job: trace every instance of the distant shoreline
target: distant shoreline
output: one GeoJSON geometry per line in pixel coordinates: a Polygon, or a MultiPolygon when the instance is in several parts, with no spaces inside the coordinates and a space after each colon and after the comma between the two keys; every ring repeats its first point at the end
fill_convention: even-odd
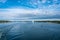
{"type": "Polygon", "coordinates": [[[60,21],[60,19],[23,19],[21,20],[9,20],[12,21],[60,21]]]}
{"type": "Polygon", "coordinates": [[[38,19],[40,20],[36,19],[38,20],[0,20],[0,23],[4,23],[11,22],[51,22],[56,23],[60,23],[60,19],[38,19]]]}
{"type": "Polygon", "coordinates": [[[5,20],[0,20],[0,23],[6,23],[11,21],[5,20]]]}
{"type": "Polygon", "coordinates": [[[0,20],[0,22],[5,22],[16,21],[45,21],[43,22],[48,21],[60,21],[60,19],[23,19],[19,20],[20,19],[16,20],[0,20]]]}

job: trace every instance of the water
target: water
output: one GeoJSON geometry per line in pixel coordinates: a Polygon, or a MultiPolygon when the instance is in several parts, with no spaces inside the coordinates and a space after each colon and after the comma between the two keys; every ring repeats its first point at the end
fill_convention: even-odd
{"type": "Polygon", "coordinates": [[[0,40],[60,40],[60,24],[59,23],[45,22],[33,22],[35,23],[29,22],[12,22],[8,23],[0,23],[0,33],[1,37],[0,40]],[[1,34],[2,32],[2,36],[1,34]]]}

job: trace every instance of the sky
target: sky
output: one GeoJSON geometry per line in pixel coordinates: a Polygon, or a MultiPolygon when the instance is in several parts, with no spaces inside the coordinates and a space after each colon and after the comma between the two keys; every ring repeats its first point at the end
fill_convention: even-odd
{"type": "Polygon", "coordinates": [[[38,19],[43,18],[59,18],[60,16],[60,0],[0,0],[0,20],[3,19],[10,19],[8,20],[13,19],[27,19],[35,17],[33,18],[40,18],[38,19]],[[21,17],[21,15],[22,15],[22,16],[21,17]]]}

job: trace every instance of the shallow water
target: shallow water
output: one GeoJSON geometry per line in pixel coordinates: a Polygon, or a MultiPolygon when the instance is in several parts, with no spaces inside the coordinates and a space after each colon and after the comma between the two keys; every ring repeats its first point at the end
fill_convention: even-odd
{"type": "MultiPolygon", "coordinates": [[[[34,22],[33,24],[32,22],[10,22],[10,23],[2,23],[2,24],[0,23],[0,33],[2,32],[2,35],[1,38],[0,38],[1,40],[60,40],[60,24],[57,23],[52,23],[52,22],[34,22]]],[[[1,35],[1,34],[0,34],[1,35]]]]}

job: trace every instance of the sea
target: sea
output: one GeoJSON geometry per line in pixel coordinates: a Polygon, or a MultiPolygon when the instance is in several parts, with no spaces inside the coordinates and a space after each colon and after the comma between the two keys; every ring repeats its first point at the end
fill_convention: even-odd
{"type": "Polygon", "coordinates": [[[60,23],[50,22],[38,22],[24,21],[19,21],[21,22],[15,21],[11,21],[13,22],[0,23],[0,40],[60,40],[60,23]]]}

